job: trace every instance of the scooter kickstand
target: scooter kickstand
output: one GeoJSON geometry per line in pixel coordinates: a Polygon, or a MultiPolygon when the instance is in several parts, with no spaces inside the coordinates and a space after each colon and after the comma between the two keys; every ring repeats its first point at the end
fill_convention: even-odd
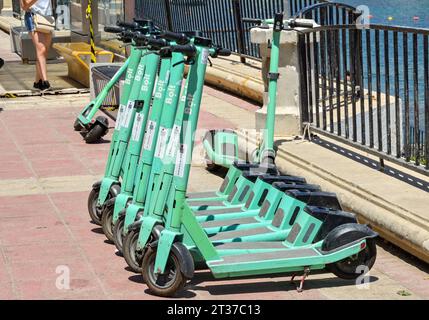
{"type": "MultiPolygon", "coordinates": [[[[309,267],[305,267],[304,269],[304,273],[300,281],[300,285],[296,287],[297,292],[301,293],[305,290],[303,288],[306,279],[310,273],[310,269],[309,267]]],[[[294,280],[296,276],[297,275],[293,275],[291,280],[292,284],[296,284],[294,282],[294,280]]]]}

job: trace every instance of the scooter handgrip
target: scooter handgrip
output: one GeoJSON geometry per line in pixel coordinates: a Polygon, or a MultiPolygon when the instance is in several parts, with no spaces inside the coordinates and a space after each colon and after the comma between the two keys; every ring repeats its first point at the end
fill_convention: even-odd
{"type": "Polygon", "coordinates": [[[191,45],[174,45],[176,46],[171,46],[171,51],[174,52],[179,53],[183,53],[184,55],[191,56],[195,54],[196,53],[196,49],[195,46],[191,45]]]}
{"type": "Polygon", "coordinates": [[[117,22],[117,24],[120,28],[121,27],[128,29],[137,29],[139,26],[139,24],[135,22],[127,22],[119,21],[121,22],[117,22]]]}
{"type": "Polygon", "coordinates": [[[220,56],[230,56],[232,54],[231,50],[227,49],[220,49],[219,51],[218,49],[217,55],[220,56]]]}
{"type": "Polygon", "coordinates": [[[305,21],[303,21],[291,20],[288,25],[289,25],[290,28],[313,28],[314,26],[313,22],[305,21]]]}
{"type": "Polygon", "coordinates": [[[161,33],[160,37],[161,37],[167,40],[176,42],[177,44],[182,45],[188,44],[190,41],[189,37],[188,37],[183,33],[178,33],[167,31],[165,31],[161,33]]]}
{"type": "Polygon", "coordinates": [[[164,39],[156,39],[151,38],[147,39],[147,44],[153,47],[161,49],[162,48],[168,46],[169,43],[164,39]]]}
{"type": "Polygon", "coordinates": [[[262,24],[263,20],[259,19],[249,18],[243,18],[242,21],[243,23],[254,24],[258,25],[262,24]]]}
{"type": "Polygon", "coordinates": [[[140,26],[146,27],[147,26],[151,26],[153,25],[153,21],[149,19],[134,18],[133,21],[139,25],[140,26]]]}
{"type": "Polygon", "coordinates": [[[117,26],[106,26],[105,28],[104,26],[104,31],[108,33],[113,33],[118,34],[124,31],[125,30],[121,27],[117,26]]]}

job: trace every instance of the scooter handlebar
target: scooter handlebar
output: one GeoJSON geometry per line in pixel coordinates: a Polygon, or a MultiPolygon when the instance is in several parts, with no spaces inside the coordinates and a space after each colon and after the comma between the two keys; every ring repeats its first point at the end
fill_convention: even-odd
{"type": "Polygon", "coordinates": [[[136,29],[140,27],[140,25],[139,24],[135,22],[130,22],[132,23],[128,22],[118,21],[117,24],[117,26],[122,27],[128,29],[136,29]]]}
{"type": "Polygon", "coordinates": [[[167,31],[165,31],[161,33],[160,37],[170,41],[173,41],[180,45],[185,45],[189,43],[190,41],[189,37],[185,34],[183,33],[178,33],[167,31]]]}
{"type": "Polygon", "coordinates": [[[223,57],[230,56],[232,54],[231,50],[222,48],[218,48],[220,49],[216,50],[216,55],[219,56],[225,56],[223,57]]]}
{"type": "Polygon", "coordinates": [[[302,21],[292,20],[290,22],[289,20],[288,26],[291,28],[313,28],[314,26],[313,22],[306,21],[302,21]]]}
{"type": "Polygon", "coordinates": [[[191,45],[175,45],[170,47],[171,52],[181,53],[185,55],[190,56],[194,55],[196,53],[196,49],[195,46],[191,45]]]}
{"type": "Polygon", "coordinates": [[[262,19],[248,18],[243,18],[242,21],[244,23],[259,25],[260,25],[264,22],[263,21],[262,19]]]}
{"type": "Polygon", "coordinates": [[[148,45],[155,48],[160,49],[169,45],[168,41],[164,39],[160,39],[148,38],[146,41],[147,45],[148,45]]]}
{"type": "Polygon", "coordinates": [[[112,33],[117,34],[121,33],[125,30],[121,27],[117,26],[106,26],[105,28],[104,26],[104,31],[108,33],[112,33]]]}

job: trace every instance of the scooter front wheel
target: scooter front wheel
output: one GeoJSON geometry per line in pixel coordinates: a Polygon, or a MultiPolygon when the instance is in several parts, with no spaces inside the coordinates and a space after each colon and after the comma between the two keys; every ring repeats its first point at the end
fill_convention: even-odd
{"type": "Polygon", "coordinates": [[[123,252],[123,241],[124,241],[123,237],[123,233],[125,222],[125,216],[121,215],[117,221],[113,228],[113,240],[116,247],[119,253],[122,254],[123,252]]]}
{"type": "Polygon", "coordinates": [[[142,250],[137,250],[137,246],[139,235],[139,230],[131,230],[126,236],[123,242],[122,252],[125,260],[132,272],[137,273],[141,273],[142,269],[141,267],[143,259],[144,251],[142,250]]]}
{"type": "Polygon", "coordinates": [[[375,263],[377,251],[376,247],[376,243],[375,239],[366,239],[367,244],[364,250],[353,256],[337,262],[327,265],[326,269],[334,274],[338,277],[342,279],[350,280],[354,280],[363,275],[367,274],[371,270],[375,263]]]}
{"type": "Polygon", "coordinates": [[[113,219],[115,198],[112,198],[107,201],[103,207],[101,223],[103,231],[106,237],[109,241],[114,242],[113,231],[113,219]]]}
{"type": "Polygon", "coordinates": [[[78,119],[76,119],[73,126],[74,130],[78,132],[83,130],[84,128],[78,119]]]}
{"type": "Polygon", "coordinates": [[[99,189],[97,189],[93,188],[90,193],[88,199],[88,211],[91,219],[94,224],[101,226],[101,224],[102,208],[97,204],[99,196],[99,189]]]}
{"type": "Polygon", "coordinates": [[[183,289],[188,279],[183,274],[181,271],[179,258],[173,250],[171,251],[167,261],[165,272],[162,274],[155,273],[154,269],[157,252],[156,248],[149,248],[146,252],[142,264],[142,275],[151,293],[157,296],[164,297],[172,297],[179,291],[183,289]]]}

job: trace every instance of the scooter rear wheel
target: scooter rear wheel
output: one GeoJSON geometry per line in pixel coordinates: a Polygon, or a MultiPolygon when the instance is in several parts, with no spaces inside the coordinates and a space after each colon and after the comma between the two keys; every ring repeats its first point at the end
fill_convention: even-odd
{"type": "Polygon", "coordinates": [[[164,297],[172,297],[179,291],[183,289],[188,279],[183,274],[180,269],[180,262],[179,257],[175,254],[174,250],[171,251],[167,261],[166,269],[164,274],[156,274],[154,268],[156,258],[157,250],[150,247],[146,252],[142,264],[142,275],[151,293],[157,296],[164,297]]]}
{"type": "Polygon", "coordinates": [[[84,139],[87,144],[91,144],[99,142],[108,132],[108,120],[104,117],[98,117],[95,123],[89,132],[85,135],[84,139]]]}
{"type": "Polygon", "coordinates": [[[143,272],[141,267],[143,259],[144,251],[137,250],[137,246],[139,235],[139,230],[131,230],[126,236],[123,242],[122,252],[125,260],[132,272],[137,273],[143,272]]]}
{"type": "Polygon", "coordinates": [[[377,251],[376,247],[376,243],[375,239],[366,239],[367,244],[364,250],[363,250],[356,255],[326,266],[326,269],[334,274],[338,277],[342,279],[349,280],[354,280],[370,271],[375,263],[377,251]]]}
{"type": "Polygon", "coordinates": [[[125,217],[124,216],[120,216],[120,217],[114,226],[113,231],[113,240],[116,247],[119,253],[122,254],[123,250],[123,241],[124,243],[123,233],[125,221],[125,217]]]}

